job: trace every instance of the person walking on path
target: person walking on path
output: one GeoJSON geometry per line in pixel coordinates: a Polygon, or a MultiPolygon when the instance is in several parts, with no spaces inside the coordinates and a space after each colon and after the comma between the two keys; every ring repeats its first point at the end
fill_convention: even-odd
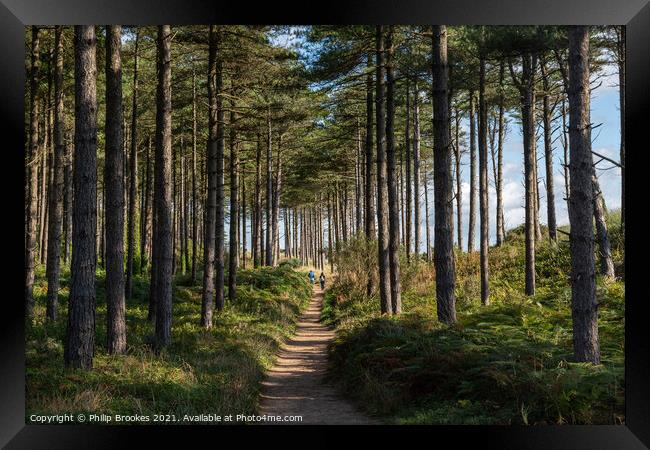
{"type": "Polygon", "coordinates": [[[308,275],[310,281],[312,285],[315,283],[315,274],[313,270],[310,270],[309,274],[308,275]]]}
{"type": "Polygon", "coordinates": [[[321,290],[324,290],[325,282],[325,277],[323,272],[320,273],[319,279],[321,290]]]}

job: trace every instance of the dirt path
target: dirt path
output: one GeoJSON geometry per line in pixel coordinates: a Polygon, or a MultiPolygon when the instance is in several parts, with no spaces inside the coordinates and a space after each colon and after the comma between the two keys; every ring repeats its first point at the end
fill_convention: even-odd
{"type": "MultiPolygon", "coordinates": [[[[375,424],[379,423],[363,415],[344,399],[340,397],[334,387],[323,382],[327,366],[327,346],[334,337],[334,332],[319,322],[323,299],[323,292],[319,287],[315,287],[311,303],[299,320],[296,335],[282,346],[274,367],[267,373],[267,377],[263,384],[260,406],[258,410],[259,414],[282,416],[291,415],[299,415],[303,417],[302,422],[289,422],[295,424],[375,424]]],[[[275,422],[261,422],[268,424],[275,422]]]]}

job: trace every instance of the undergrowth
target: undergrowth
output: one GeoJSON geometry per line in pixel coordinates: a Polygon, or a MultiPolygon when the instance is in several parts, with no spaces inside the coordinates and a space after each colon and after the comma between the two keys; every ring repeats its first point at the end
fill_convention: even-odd
{"type": "MultiPolygon", "coordinates": [[[[436,318],[435,275],[432,264],[418,259],[406,267],[402,287],[403,314],[391,317],[380,316],[378,295],[366,297],[364,289],[348,290],[348,279],[363,278],[366,268],[356,275],[347,274],[327,293],[323,316],[324,322],[336,327],[337,337],[331,348],[330,377],[367,412],[392,423],[409,424],[619,424],[624,422],[624,292],[623,239],[615,224],[610,224],[610,232],[618,280],[612,281],[598,280],[599,325],[601,365],[573,362],[570,275],[570,255],[566,236],[561,235],[558,244],[549,243],[546,233],[536,252],[537,295],[524,296],[524,251],[522,229],[511,230],[503,246],[489,248],[490,306],[481,306],[480,299],[479,255],[457,252],[456,257],[458,323],[452,326],[441,324],[436,318]]],[[[343,267],[364,267],[359,263],[339,260],[343,267]]],[[[360,261],[367,261],[367,256],[355,256],[360,261]]],[[[351,251],[344,258],[354,258],[351,251]]]]}
{"type": "Polygon", "coordinates": [[[174,414],[179,421],[186,414],[253,414],[257,405],[261,381],[282,341],[292,334],[301,311],[307,306],[312,291],[303,273],[294,271],[291,263],[275,268],[266,267],[250,270],[238,270],[237,300],[226,305],[223,311],[214,313],[212,330],[200,328],[201,286],[194,286],[182,275],[177,276],[173,296],[172,346],[158,356],[151,348],[153,324],[147,320],[148,302],[148,281],[135,276],[133,300],[127,302],[126,314],[128,351],[125,355],[113,356],[106,353],[106,309],[104,283],[105,273],[99,269],[97,281],[96,348],[93,370],[65,370],[63,362],[63,345],[67,320],[66,313],[69,290],[69,273],[64,273],[59,301],[60,316],[54,324],[44,321],[46,286],[41,268],[34,291],[36,299],[34,323],[26,327],[26,421],[31,414],[94,413],[134,415],[174,414]]]}

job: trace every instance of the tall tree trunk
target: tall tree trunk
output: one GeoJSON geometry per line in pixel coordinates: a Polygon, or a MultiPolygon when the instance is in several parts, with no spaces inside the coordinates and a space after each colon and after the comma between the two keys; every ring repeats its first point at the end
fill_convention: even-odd
{"type": "Polygon", "coordinates": [[[479,81],[479,173],[480,206],[480,249],[481,295],[481,301],[483,305],[489,305],[489,270],[488,261],[489,239],[489,222],[488,199],[488,159],[487,136],[487,107],[485,95],[485,68],[486,62],[482,49],[480,56],[479,81]]]}
{"type": "Polygon", "coordinates": [[[569,43],[569,85],[568,89],[570,116],[569,130],[570,138],[570,201],[569,216],[571,228],[570,240],[572,267],[572,308],[574,356],[577,361],[598,364],[600,361],[593,240],[593,186],[592,182],[593,172],[591,148],[590,110],[589,87],[589,26],[570,26],[568,31],[569,43]]]}
{"type": "Polygon", "coordinates": [[[64,177],[64,181],[65,191],[63,201],[64,218],[63,231],[64,235],[63,254],[63,259],[64,265],[68,263],[71,250],[72,222],[73,185],[72,174],[72,159],[73,151],[72,138],[68,132],[65,138],[65,154],[64,177]]]}
{"type": "Polygon", "coordinates": [[[469,218],[468,241],[468,252],[470,253],[474,251],[476,220],[477,186],[477,178],[476,143],[476,134],[475,113],[474,92],[470,91],[469,95],[470,135],[470,203],[469,218]]]}
{"type": "Polygon", "coordinates": [[[242,268],[245,269],[246,267],[247,248],[246,227],[247,218],[246,203],[246,193],[245,172],[246,174],[245,165],[245,161],[242,161],[241,174],[241,234],[242,256],[241,262],[242,264],[242,268]]]}
{"type": "Polygon", "coordinates": [[[568,129],[566,121],[567,111],[565,102],[565,98],[563,96],[562,103],[562,132],[563,154],[563,169],[564,173],[565,195],[565,200],[567,203],[567,211],[569,207],[570,188],[569,158],[569,144],[568,129]]]}
{"type": "Polygon", "coordinates": [[[625,68],[626,60],[626,26],[620,26],[620,31],[618,43],[619,92],[620,116],[620,154],[621,176],[621,231],[625,233],[625,90],[626,84],[625,80],[626,74],[625,68]]]}
{"type": "Polygon", "coordinates": [[[509,66],[513,81],[517,86],[520,92],[524,157],[525,208],[525,295],[535,295],[535,244],[536,240],[535,231],[535,205],[536,201],[535,154],[534,80],[536,61],[535,55],[525,51],[522,56],[522,73],[520,82],[518,79],[511,64],[509,66]]]}
{"type": "MultiPolygon", "coordinates": [[[[235,102],[231,99],[230,108],[229,140],[230,148],[230,208],[229,231],[229,263],[228,286],[228,298],[232,303],[236,298],[236,285],[237,269],[239,264],[238,253],[239,244],[237,236],[238,230],[238,216],[239,210],[238,187],[239,155],[239,144],[236,129],[237,115],[235,111],[235,102]]],[[[235,92],[234,96],[238,95],[235,92]]]]}
{"type": "Polygon", "coordinates": [[[254,205],[252,209],[254,216],[254,226],[253,257],[253,262],[254,268],[259,267],[261,260],[261,223],[262,219],[261,210],[261,138],[259,132],[257,136],[256,159],[255,189],[254,196],[254,205]]]}
{"type": "Polygon", "coordinates": [[[38,122],[40,96],[38,86],[40,64],[39,55],[40,49],[39,30],[37,26],[32,26],[31,31],[32,40],[31,47],[30,102],[30,132],[29,153],[26,163],[28,167],[27,174],[28,182],[26,212],[25,267],[25,311],[28,318],[32,317],[34,304],[33,289],[35,274],[35,263],[37,244],[37,202],[39,151],[38,122]]]}
{"type": "MultiPolygon", "coordinates": [[[[327,193],[327,210],[328,232],[328,260],[330,264],[330,271],[334,274],[333,257],[333,252],[332,229],[332,216],[331,195],[329,191],[327,193]]],[[[369,279],[372,275],[369,270],[368,275],[369,279]]]]}
{"type": "Polygon", "coordinates": [[[48,252],[49,213],[50,211],[51,183],[53,176],[53,159],[54,155],[52,133],[52,90],[54,71],[52,70],[53,60],[53,50],[48,55],[48,64],[47,79],[48,83],[47,92],[47,96],[44,100],[44,136],[46,139],[43,145],[44,158],[43,156],[44,168],[42,182],[43,193],[41,202],[42,206],[41,237],[40,245],[41,249],[40,256],[40,264],[46,264],[48,252]]]}
{"type": "Polygon", "coordinates": [[[145,222],[146,218],[145,211],[146,177],[147,173],[146,161],[147,155],[145,155],[145,163],[141,165],[141,172],[139,176],[140,181],[139,194],[140,192],[139,205],[139,213],[140,217],[139,228],[140,238],[139,242],[140,262],[137,273],[142,274],[144,273],[145,255],[145,230],[146,224],[145,222]]]}
{"type": "Polygon", "coordinates": [[[99,235],[100,239],[100,263],[102,268],[105,268],[106,254],[106,223],[105,219],[106,201],[106,188],[105,183],[102,183],[101,188],[102,188],[101,195],[101,215],[99,215],[99,218],[101,226],[99,235]]]}
{"type": "MultiPolygon", "coordinates": [[[[365,200],[364,204],[365,208],[365,234],[367,242],[374,240],[375,236],[375,218],[373,189],[373,173],[372,169],[373,161],[373,91],[372,56],[368,53],[367,58],[366,99],[365,147],[365,200]]],[[[366,292],[367,296],[371,296],[375,291],[375,284],[374,271],[371,264],[368,264],[368,268],[366,292]]],[[[332,242],[330,239],[330,246],[333,250],[332,242]]]]}
{"type": "Polygon", "coordinates": [[[385,96],[386,85],[385,76],[385,43],[383,26],[376,26],[376,130],[377,136],[376,140],[377,150],[377,204],[378,238],[378,258],[381,314],[392,314],[389,239],[388,195],[386,154],[386,119],[385,96]]]}
{"type": "Polygon", "coordinates": [[[394,84],[395,86],[393,60],[394,56],[393,39],[393,26],[390,25],[386,39],[387,52],[386,69],[387,78],[386,101],[387,110],[386,125],[386,146],[389,224],[389,256],[390,272],[391,302],[392,314],[401,314],[401,295],[399,253],[400,240],[399,213],[397,185],[397,177],[395,151],[394,122],[395,111],[394,100],[394,84]]]}
{"type": "Polygon", "coordinates": [[[274,266],[273,255],[273,245],[274,241],[273,228],[273,216],[272,212],[273,198],[273,171],[272,148],[272,139],[271,118],[270,105],[267,111],[267,152],[266,156],[267,170],[266,201],[266,260],[265,262],[267,266],[274,266]]]}
{"type": "MultiPolygon", "coordinates": [[[[215,226],[216,235],[215,240],[215,269],[216,273],[215,286],[215,306],[217,311],[221,311],[224,307],[225,262],[224,258],[225,236],[225,204],[224,187],[225,131],[225,109],[223,106],[223,59],[221,55],[217,53],[216,58],[216,76],[215,85],[216,105],[216,136],[217,140],[216,159],[216,203],[215,226]]],[[[218,44],[216,43],[217,51],[221,51],[221,29],[217,33],[218,44]]]]}
{"type": "Polygon", "coordinates": [[[187,186],[189,176],[188,169],[188,159],[185,154],[184,146],[182,146],[181,184],[182,222],[182,237],[184,261],[183,270],[183,274],[187,274],[188,270],[190,270],[189,253],[189,200],[188,196],[189,194],[187,186]]]}
{"type": "Polygon", "coordinates": [[[428,182],[426,162],[425,163],[424,171],[423,172],[424,176],[423,185],[424,183],[425,205],[425,229],[427,252],[427,261],[431,261],[432,257],[431,254],[431,250],[430,221],[429,204],[428,193],[429,191],[428,186],[428,182]]]}
{"type": "Polygon", "coordinates": [[[413,193],[412,188],[411,163],[410,109],[410,89],[409,80],[407,76],[406,83],[406,109],[405,138],[406,167],[405,172],[405,185],[406,194],[405,205],[405,241],[407,262],[410,263],[411,259],[412,229],[412,197],[413,193]]]}
{"type": "MultiPolygon", "coordinates": [[[[533,216],[535,241],[539,242],[542,237],[540,220],[539,219],[540,199],[540,195],[538,170],[537,147],[537,142],[538,138],[537,133],[537,127],[533,126],[533,132],[532,149],[534,158],[533,159],[533,176],[534,182],[533,186],[534,190],[534,214],[533,216]]],[[[532,116],[535,117],[536,103],[535,83],[533,81],[532,92],[532,116]]],[[[534,80],[536,73],[536,64],[533,64],[532,74],[534,80]]],[[[537,53],[533,51],[533,59],[536,63],[538,60],[537,53]]]]}
{"type": "Polygon", "coordinates": [[[459,136],[460,130],[460,114],[458,109],[456,106],[455,113],[455,143],[454,147],[455,161],[456,199],[457,227],[457,232],[458,248],[461,253],[463,248],[462,219],[462,191],[461,168],[461,156],[459,136]]]}
{"type": "Polygon", "coordinates": [[[172,157],[171,166],[172,170],[171,181],[172,190],[171,201],[172,226],[171,230],[172,244],[172,279],[174,278],[177,272],[177,250],[178,238],[177,234],[178,228],[177,222],[178,210],[177,187],[177,156],[178,150],[172,143],[172,157]]]}
{"type": "MultiPolygon", "coordinates": [[[[158,270],[159,260],[158,256],[159,252],[158,235],[159,237],[158,224],[158,203],[155,198],[154,186],[153,183],[150,187],[151,217],[152,227],[151,250],[151,260],[152,262],[150,272],[149,306],[148,315],[148,321],[155,322],[157,307],[157,292],[158,270]]],[[[151,176],[151,183],[155,182],[157,175],[155,166],[157,163],[156,149],[153,156],[154,163],[150,172],[151,176]]]]}
{"type": "Polygon", "coordinates": [[[138,78],[138,54],[139,32],[137,28],[136,29],[134,57],[132,104],[131,130],[130,135],[131,140],[130,171],[129,202],[128,205],[128,228],[126,282],[126,298],[131,300],[132,296],[133,275],[134,271],[135,237],[137,182],[137,116],[138,78]]]}
{"type": "Polygon", "coordinates": [[[73,228],[72,243],[73,249],[71,271],[72,275],[68,308],[68,320],[64,351],[65,367],[91,369],[93,364],[95,337],[95,319],[96,293],[95,289],[96,249],[95,237],[96,233],[97,132],[96,121],[97,100],[96,95],[96,39],[94,26],[75,26],[75,126],[74,185],[73,228]]]}
{"type": "Polygon", "coordinates": [[[347,183],[343,183],[343,187],[339,192],[341,198],[339,204],[340,209],[339,211],[339,215],[341,227],[341,236],[343,242],[347,242],[348,235],[347,218],[347,183]]]}
{"type": "Polygon", "coordinates": [[[361,171],[363,148],[362,150],[361,128],[359,118],[357,118],[357,150],[355,156],[355,235],[360,234],[362,229],[362,190],[361,171]]]}
{"type": "Polygon", "coordinates": [[[290,225],[289,219],[289,215],[286,206],[283,210],[284,236],[285,235],[284,243],[285,251],[285,258],[292,258],[291,249],[290,225]]]}
{"type": "Polygon", "coordinates": [[[405,176],[404,173],[404,151],[400,151],[399,156],[399,169],[398,173],[399,185],[398,187],[399,191],[399,201],[398,208],[400,216],[399,217],[399,225],[401,236],[400,245],[405,245],[406,240],[405,231],[405,221],[406,223],[405,214],[405,210],[404,206],[405,202],[404,181],[405,176]]]}
{"type": "MultiPolygon", "coordinates": [[[[121,30],[121,26],[106,26],[106,123],[105,127],[106,145],[106,152],[104,178],[106,201],[105,219],[106,223],[106,291],[107,313],[107,351],[112,354],[120,354],[126,350],[126,338],[124,272],[124,186],[123,170],[124,166],[123,139],[121,124],[123,115],[122,102],[121,30]]],[[[129,199],[129,209],[130,223],[135,207],[135,190],[132,182],[135,177],[135,169],[132,165],[131,182],[132,190],[129,199]]],[[[131,225],[129,225],[129,233],[133,232],[131,225]]],[[[131,241],[128,248],[133,251],[131,241]]]]}
{"type": "Polygon", "coordinates": [[[414,228],[414,248],[413,252],[416,257],[420,254],[421,219],[420,218],[420,154],[420,133],[419,110],[419,93],[417,75],[414,81],[413,117],[414,125],[413,148],[413,180],[414,184],[413,189],[414,228]]]}
{"type": "Polygon", "coordinates": [[[544,135],[545,163],[546,189],[547,211],[547,222],[550,240],[554,242],[557,241],[557,230],[555,208],[555,200],[553,174],[553,161],[552,132],[551,125],[553,111],[550,105],[549,98],[549,89],[550,89],[548,77],[544,61],[540,61],[540,66],[543,82],[544,95],[543,98],[543,113],[544,135]]]}
{"type": "Polygon", "coordinates": [[[156,121],[156,204],[158,252],[156,299],[155,345],[158,350],[171,344],[172,309],[172,270],[173,260],[172,237],[172,188],[170,181],[172,173],[171,96],[171,26],[161,24],[158,28],[157,45],[157,61],[158,71],[156,121]]]}
{"type": "Polygon", "coordinates": [[[198,245],[197,247],[198,235],[198,208],[197,189],[196,176],[197,166],[196,162],[197,144],[197,125],[196,104],[197,100],[196,93],[196,76],[194,67],[193,66],[192,79],[192,92],[193,96],[192,105],[192,114],[193,118],[192,129],[192,175],[191,179],[192,187],[192,257],[191,280],[192,285],[196,284],[197,271],[198,245]]]}
{"type": "Polygon", "coordinates": [[[152,250],[153,216],[153,201],[152,197],[153,191],[153,161],[155,157],[152,153],[152,139],[150,134],[147,140],[146,178],[144,201],[143,234],[141,238],[144,242],[143,246],[144,253],[141,273],[146,273],[146,269],[149,261],[153,259],[150,255],[152,250]]]}
{"type": "Polygon", "coordinates": [[[280,257],[279,250],[279,216],[280,202],[282,183],[282,134],[280,134],[278,139],[277,158],[275,180],[273,192],[272,217],[272,231],[274,248],[273,265],[276,265],[280,257]]]}
{"type": "Polygon", "coordinates": [[[202,299],[201,325],[209,330],[212,326],[214,284],[215,244],[216,233],[215,228],[217,193],[217,156],[218,150],[217,97],[218,59],[219,34],[214,25],[210,26],[209,49],[208,78],[208,92],[209,110],[208,121],[209,130],[206,167],[207,171],[207,196],[204,226],[204,265],[202,299]]]}
{"type": "Polygon", "coordinates": [[[65,149],[64,144],[64,117],[63,88],[63,51],[62,26],[55,26],[55,38],[54,61],[55,65],[54,76],[55,83],[54,88],[55,105],[54,116],[54,146],[53,177],[50,195],[48,233],[48,247],[47,272],[48,286],[46,316],[52,321],[56,320],[59,284],[61,239],[62,231],[63,161],[65,149]]]}
{"type": "Polygon", "coordinates": [[[505,128],[504,117],[505,103],[504,84],[504,74],[505,64],[503,59],[500,64],[499,77],[499,95],[498,118],[498,132],[497,155],[497,165],[495,181],[496,189],[496,234],[497,246],[501,246],[505,238],[505,229],[503,207],[503,145],[505,128]]]}
{"type": "Polygon", "coordinates": [[[434,82],[432,92],[434,117],[433,118],[434,142],[434,207],[435,211],[434,254],[434,261],[436,272],[436,294],[438,319],[445,323],[452,323],[456,322],[455,299],[455,268],[453,248],[453,233],[452,229],[453,215],[452,201],[453,201],[452,175],[450,171],[451,155],[449,141],[448,98],[448,68],[447,45],[447,31],[445,26],[434,26],[432,32],[432,72],[434,82]]]}

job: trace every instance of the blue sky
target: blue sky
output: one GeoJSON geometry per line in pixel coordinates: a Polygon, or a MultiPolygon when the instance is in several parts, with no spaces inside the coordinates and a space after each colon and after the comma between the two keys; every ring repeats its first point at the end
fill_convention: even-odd
{"type": "MultiPolygon", "coordinates": [[[[592,132],[592,150],[616,161],[619,161],[620,131],[620,121],[618,75],[614,67],[607,67],[608,75],[604,77],[602,85],[592,92],[591,103],[591,121],[594,125],[602,124],[592,132]]],[[[520,126],[514,119],[510,119],[508,133],[504,142],[503,194],[505,223],[506,229],[512,229],[524,222],[523,144],[520,126]]],[[[621,198],[621,171],[605,160],[597,165],[597,172],[607,208],[612,209],[620,208],[621,198]]],[[[556,215],[558,225],[569,224],[567,205],[564,196],[563,150],[561,142],[558,140],[553,143],[554,153],[554,184],[556,215]]],[[[540,223],[547,224],[545,185],[545,165],[542,136],[538,136],[537,150],[538,154],[538,175],[540,179],[540,223]]],[[[467,241],[469,206],[469,174],[468,157],[465,157],[462,176],[463,184],[463,220],[465,246],[467,241]]],[[[490,202],[490,245],[496,241],[496,220],[494,215],[496,208],[496,192],[492,187],[489,192],[490,202]]],[[[469,124],[464,120],[461,125],[469,134],[469,124]]],[[[490,166],[489,178],[490,184],[494,183],[490,166]]],[[[430,186],[430,195],[434,186],[430,186]]],[[[559,128],[553,138],[560,132],[559,128]]],[[[478,246],[478,229],[476,241],[478,246]]]]}
{"type": "MultiPolygon", "coordinates": [[[[594,125],[601,124],[592,134],[592,149],[596,152],[617,161],[619,160],[620,133],[620,117],[617,67],[606,66],[601,79],[602,84],[591,93],[591,121],[594,125]]],[[[504,144],[503,190],[504,216],[506,230],[519,226],[524,220],[523,147],[520,125],[511,118],[504,144]]],[[[597,165],[597,172],[607,208],[611,210],[620,208],[621,198],[621,171],[605,160],[597,165]]],[[[569,224],[567,205],[564,196],[563,151],[560,139],[553,143],[554,151],[554,184],[557,225],[569,224]]],[[[461,176],[463,195],[463,234],[464,246],[467,245],[469,207],[469,158],[465,154],[461,176]]],[[[544,151],[542,137],[540,132],[537,148],[539,164],[538,173],[540,180],[540,223],[547,224],[545,185],[544,151]]],[[[489,189],[490,239],[490,246],[496,242],[496,192],[490,166],[489,173],[489,183],[493,186],[489,189]]],[[[294,35],[281,35],[273,38],[273,44],[281,46],[290,46],[297,42],[294,35]]],[[[425,237],[424,200],[424,191],[422,191],[421,235],[425,237]]],[[[431,234],[433,240],[433,205],[430,205],[430,216],[431,234]]],[[[429,177],[429,200],[433,198],[433,183],[429,177]]],[[[469,136],[469,123],[465,119],[461,125],[469,136]]],[[[280,225],[280,244],[284,245],[283,226],[280,225]]],[[[478,228],[474,248],[478,248],[478,228]]],[[[422,242],[421,251],[426,251],[426,243],[422,242]]],[[[553,138],[560,132],[559,128],[553,138]]]]}

